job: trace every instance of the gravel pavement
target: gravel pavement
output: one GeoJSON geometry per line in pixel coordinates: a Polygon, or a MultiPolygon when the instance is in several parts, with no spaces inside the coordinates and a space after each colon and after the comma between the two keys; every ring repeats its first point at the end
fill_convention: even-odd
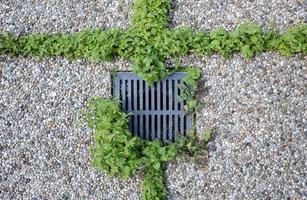
{"type": "Polygon", "coordinates": [[[17,0],[0,0],[0,31],[7,31],[16,33],[47,32],[51,33],[64,32],[70,33],[79,31],[90,28],[103,28],[107,29],[113,27],[119,27],[124,29],[130,26],[129,13],[133,5],[133,1],[131,0],[82,0],[38,0],[40,1],[28,0],[21,1],[17,0]]]}
{"type": "Polygon", "coordinates": [[[240,24],[244,22],[253,22],[262,26],[266,29],[272,28],[283,31],[293,24],[303,23],[307,23],[307,17],[306,13],[307,7],[306,1],[302,0],[293,0],[289,1],[285,0],[175,0],[173,5],[172,16],[172,27],[185,25],[186,26],[191,26],[197,30],[210,30],[213,28],[223,27],[228,30],[231,30],[235,28],[240,24]]]}
{"type": "MultiPolygon", "coordinates": [[[[206,159],[207,164],[201,167],[189,162],[177,161],[169,163],[166,171],[169,199],[307,199],[307,164],[306,160],[307,150],[307,110],[306,86],[307,74],[307,57],[301,54],[288,59],[275,53],[264,53],[250,60],[243,59],[239,54],[227,59],[216,55],[200,58],[189,56],[183,58],[183,65],[194,64],[201,67],[203,72],[198,97],[203,105],[202,109],[197,116],[197,127],[200,134],[207,129],[212,129],[214,134],[213,140],[209,143],[209,153],[206,159]]],[[[92,96],[110,96],[109,70],[114,66],[118,66],[122,69],[129,69],[130,63],[118,59],[113,63],[96,63],[79,60],[71,61],[60,57],[41,60],[30,58],[0,56],[0,199],[140,199],[140,175],[127,180],[118,180],[99,172],[90,165],[88,148],[92,141],[92,131],[87,127],[80,111],[85,107],[86,100],[92,96]]],[[[87,28],[100,28],[119,27],[125,30],[130,24],[129,9],[134,2],[125,0],[69,1],[19,1],[5,0],[0,2],[0,31],[8,31],[16,33],[47,32],[75,32],[87,28]]],[[[171,27],[182,25],[190,25],[196,29],[209,29],[222,26],[230,30],[243,21],[254,21],[266,28],[275,27],[282,31],[294,24],[306,22],[306,5],[303,0],[287,1],[278,0],[270,1],[212,1],[180,0],[173,3],[171,27]]]]}

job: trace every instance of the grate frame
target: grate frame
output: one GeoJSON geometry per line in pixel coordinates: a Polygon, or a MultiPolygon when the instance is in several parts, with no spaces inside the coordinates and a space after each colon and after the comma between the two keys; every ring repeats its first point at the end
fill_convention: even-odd
{"type": "Polygon", "coordinates": [[[193,119],[192,114],[184,111],[185,102],[179,101],[180,90],[178,86],[186,76],[186,72],[176,72],[159,81],[153,83],[151,87],[140,77],[136,74],[132,72],[124,72],[120,71],[115,74],[112,80],[112,93],[113,97],[118,98],[120,102],[120,106],[121,110],[127,113],[132,113],[129,116],[128,123],[129,129],[135,137],[137,136],[145,140],[151,140],[158,139],[165,143],[174,142],[179,134],[186,136],[188,132],[192,127],[193,119]]]}

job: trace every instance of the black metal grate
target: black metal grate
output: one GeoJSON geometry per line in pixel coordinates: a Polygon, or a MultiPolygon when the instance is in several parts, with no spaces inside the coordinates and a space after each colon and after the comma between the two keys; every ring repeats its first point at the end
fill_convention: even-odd
{"type": "Polygon", "coordinates": [[[164,142],[175,141],[177,135],[180,133],[184,135],[192,128],[192,116],[184,112],[184,102],[180,102],[178,98],[180,91],[177,85],[181,83],[183,78],[187,75],[183,72],[177,72],[167,77],[163,81],[155,82],[150,88],[145,81],[132,72],[118,72],[113,80],[113,96],[119,98],[121,105],[121,109],[126,112],[132,114],[129,118],[129,128],[133,134],[138,136],[146,140],[152,140],[157,138],[164,142]]]}

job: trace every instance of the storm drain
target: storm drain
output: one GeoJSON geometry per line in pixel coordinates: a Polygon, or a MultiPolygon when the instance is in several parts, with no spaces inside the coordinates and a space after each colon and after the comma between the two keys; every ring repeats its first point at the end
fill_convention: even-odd
{"type": "Polygon", "coordinates": [[[186,135],[189,130],[192,126],[192,116],[184,112],[184,102],[179,101],[178,95],[180,95],[180,91],[177,86],[182,82],[182,80],[187,74],[183,72],[174,73],[163,80],[155,83],[150,87],[148,85],[145,81],[132,72],[118,72],[113,80],[113,96],[119,98],[122,111],[132,114],[129,117],[129,128],[133,134],[147,140],[159,139],[164,142],[174,142],[179,133],[182,135],[186,135]]]}

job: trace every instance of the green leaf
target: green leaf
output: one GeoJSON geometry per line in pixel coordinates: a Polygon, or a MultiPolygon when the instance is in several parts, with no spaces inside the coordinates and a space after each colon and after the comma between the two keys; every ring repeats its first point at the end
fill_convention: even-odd
{"type": "Polygon", "coordinates": [[[124,166],[122,169],[122,170],[124,177],[128,177],[130,174],[130,168],[128,166],[124,166]]]}
{"type": "Polygon", "coordinates": [[[247,33],[250,34],[254,34],[258,31],[258,27],[254,26],[249,26],[246,30],[247,33]]]}
{"type": "Polygon", "coordinates": [[[160,169],[160,163],[155,163],[153,166],[153,168],[157,170],[160,169]]]}
{"type": "Polygon", "coordinates": [[[253,56],[253,52],[248,45],[244,45],[241,50],[242,54],[246,57],[249,58],[253,56]]]}
{"type": "Polygon", "coordinates": [[[168,161],[168,157],[164,154],[162,154],[160,158],[160,160],[164,162],[167,161],[168,161]]]}

